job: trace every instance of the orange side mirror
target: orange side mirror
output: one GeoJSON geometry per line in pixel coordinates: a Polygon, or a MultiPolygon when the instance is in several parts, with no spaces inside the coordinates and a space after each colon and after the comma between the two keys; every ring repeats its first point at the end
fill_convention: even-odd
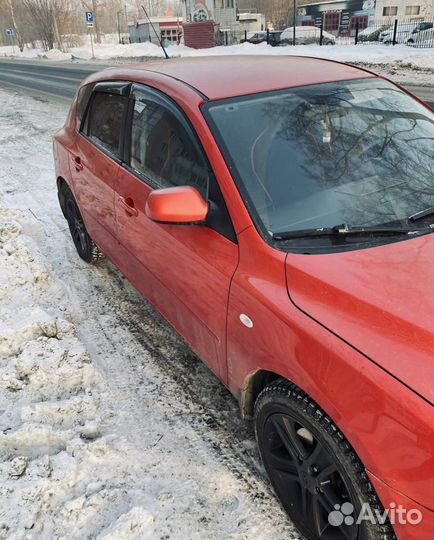
{"type": "Polygon", "coordinates": [[[194,188],[190,186],[181,186],[154,190],[149,195],[145,207],[145,214],[152,220],[156,222],[179,224],[191,224],[204,222],[208,213],[208,205],[199,192],[194,188]]]}

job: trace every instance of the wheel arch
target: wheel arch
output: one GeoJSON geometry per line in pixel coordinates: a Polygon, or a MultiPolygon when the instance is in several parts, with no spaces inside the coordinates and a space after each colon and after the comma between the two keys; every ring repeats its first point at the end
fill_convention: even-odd
{"type": "Polygon", "coordinates": [[[251,419],[253,415],[254,406],[257,398],[260,393],[268,384],[277,379],[283,379],[288,380],[287,377],[272,371],[262,369],[258,369],[248,374],[241,389],[239,400],[240,411],[242,419],[251,419]]]}

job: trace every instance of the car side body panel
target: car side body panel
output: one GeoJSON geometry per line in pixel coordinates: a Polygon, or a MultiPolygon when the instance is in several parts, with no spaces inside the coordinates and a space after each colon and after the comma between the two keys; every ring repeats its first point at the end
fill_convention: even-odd
{"type": "Polygon", "coordinates": [[[253,226],[239,235],[240,263],[232,283],[228,317],[228,356],[229,388],[238,397],[249,376],[260,370],[271,371],[295,383],[319,404],[340,428],[368,469],[394,488],[434,510],[434,414],[431,406],[344,341],[314,320],[308,317],[290,301],[286,289],[284,254],[264,245],[253,226]],[[240,314],[245,314],[253,321],[253,328],[248,328],[241,323],[240,314]]]}

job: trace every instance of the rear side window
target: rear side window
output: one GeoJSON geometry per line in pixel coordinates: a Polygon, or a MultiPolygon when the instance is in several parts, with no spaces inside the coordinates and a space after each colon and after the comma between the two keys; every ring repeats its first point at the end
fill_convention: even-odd
{"type": "Polygon", "coordinates": [[[196,188],[206,198],[208,194],[208,167],[199,149],[181,119],[165,106],[146,94],[136,90],[132,125],[131,142],[131,167],[139,173],[149,179],[151,184],[158,188],[188,185],[196,188]]]}
{"type": "Polygon", "coordinates": [[[88,85],[81,87],[78,93],[77,100],[77,129],[80,130],[82,120],[84,116],[91,94],[95,85],[93,84],[88,84],[88,85]]]}
{"type": "Polygon", "coordinates": [[[84,132],[93,142],[107,150],[112,154],[119,157],[120,151],[120,140],[124,116],[128,100],[126,97],[105,92],[94,92],[86,120],[84,132]]]}

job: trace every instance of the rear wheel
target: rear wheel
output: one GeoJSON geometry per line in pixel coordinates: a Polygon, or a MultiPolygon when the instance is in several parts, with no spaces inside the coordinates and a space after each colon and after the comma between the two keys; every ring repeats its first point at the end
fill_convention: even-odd
{"type": "Polygon", "coordinates": [[[364,503],[368,503],[375,516],[375,509],[383,514],[384,510],[365,472],[364,467],[351,447],[328,416],[303,392],[294,385],[284,380],[279,380],[272,383],[261,392],[255,404],[255,430],[261,457],[275,491],[285,509],[294,523],[308,540],[391,540],[395,538],[390,524],[374,524],[364,519],[359,524],[357,519],[364,503]]]}
{"type": "Polygon", "coordinates": [[[77,204],[71,191],[67,187],[64,196],[64,213],[67,220],[70,233],[79,256],[87,263],[96,263],[103,257],[102,253],[98,247],[93,241],[86,229],[84,222],[77,204]]]}

